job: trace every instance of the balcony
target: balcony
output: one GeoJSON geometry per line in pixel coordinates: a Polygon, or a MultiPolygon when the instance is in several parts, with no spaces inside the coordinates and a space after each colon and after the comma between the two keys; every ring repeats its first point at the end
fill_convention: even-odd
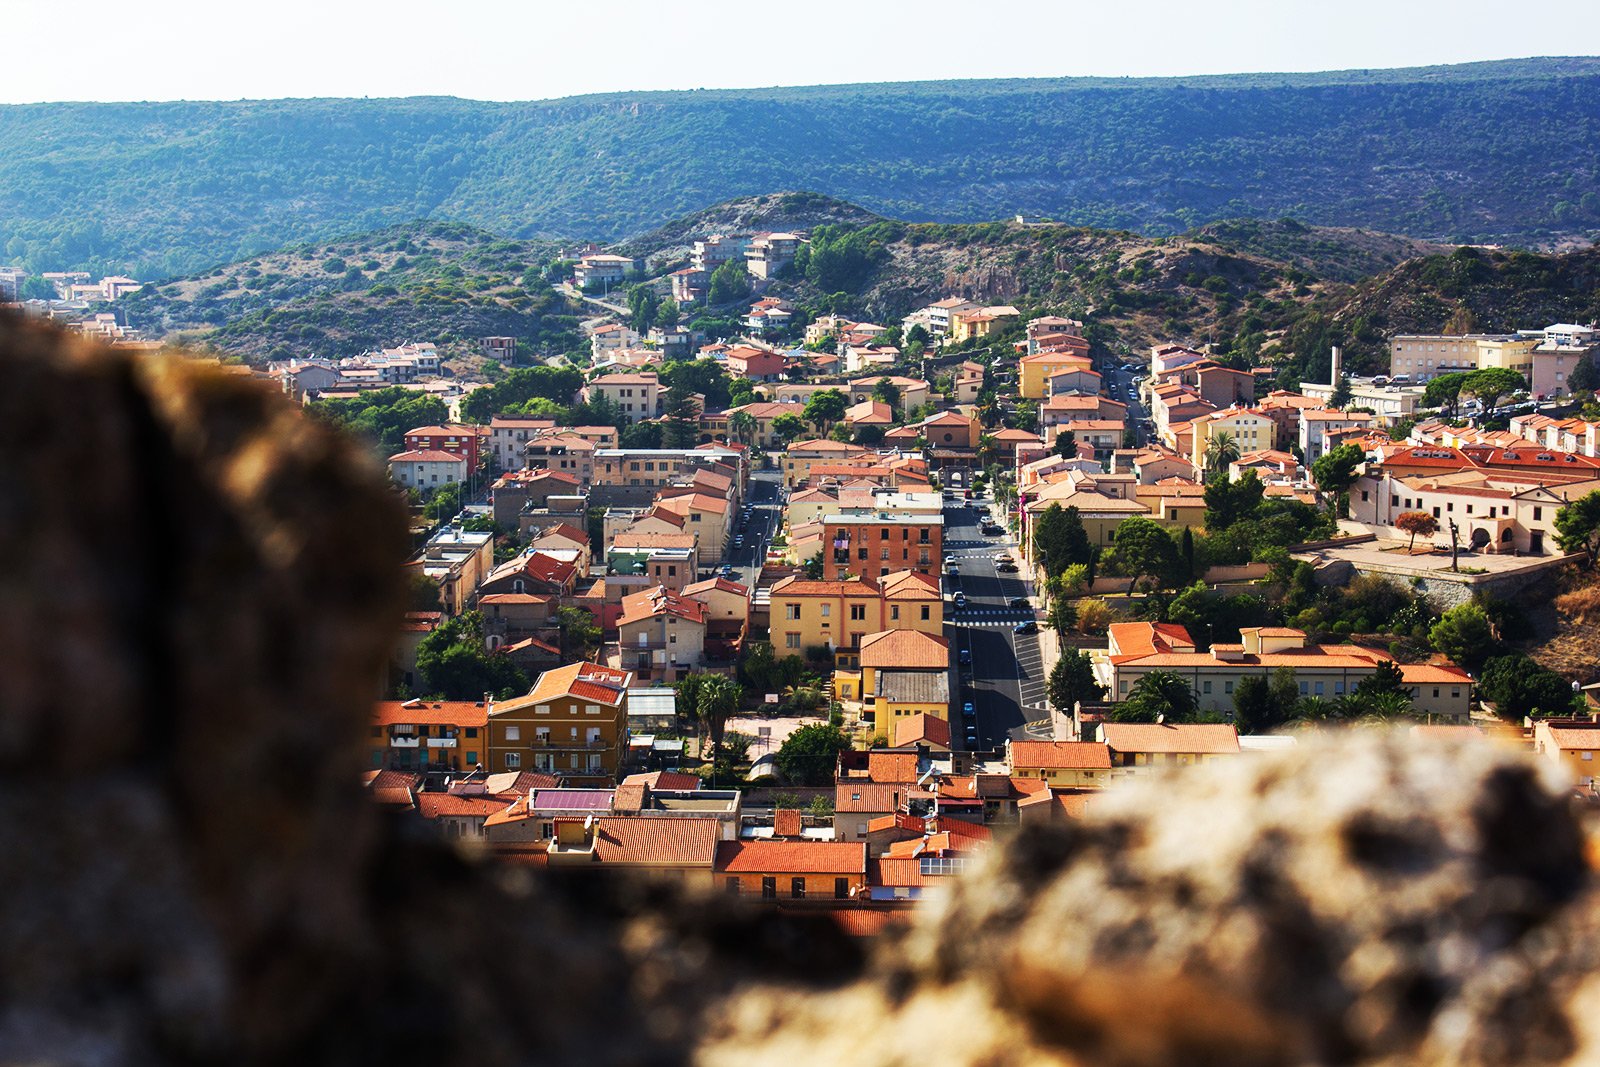
{"type": "Polygon", "coordinates": [[[396,735],[389,738],[390,747],[405,749],[415,749],[420,747],[421,738],[419,736],[396,735]]]}
{"type": "Polygon", "coordinates": [[[427,739],[427,748],[454,748],[458,747],[458,738],[452,736],[450,737],[433,737],[427,739]]]}

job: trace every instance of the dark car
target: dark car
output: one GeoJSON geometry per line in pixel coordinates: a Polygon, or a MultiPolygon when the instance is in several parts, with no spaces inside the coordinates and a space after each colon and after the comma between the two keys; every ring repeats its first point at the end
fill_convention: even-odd
{"type": "Polygon", "coordinates": [[[731,565],[725,564],[720,569],[720,576],[725,579],[730,579],[734,577],[734,571],[731,565]]]}
{"type": "Polygon", "coordinates": [[[1013,597],[1008,602],[1008,607],[1023,609],[1032,608],[1031,602],[1026,597],[1013,597]]]}
{"type": "Polygon", "coordinates": [[[962,714],[964,723],[971,724],[975,723],[975,705],[969,701],[963,703],[962,714]]]}
{"type": "Polygon", "coordinates": [[[987,523],[982,526],[982,533],[986,536],[999,536],[1004,533],[1004,529],[997,524],[991,523],[987,523]]]}
{"type": "Polygon", "coordinates": [[[966,748],[970,750],[976,750],[979,743],[977,729],[975,725],[967,725],[965,732],[965,736],[966,748]]]}
{"type": "Polygon", "coordinates": [[[958,656],[958,661],[961,666],[965,667],[971,665],[972,661],[971,651],[968,649],[960,649],[958,656]]]}
{"type": "Polygon", "coordinates": [[[1018,573],[1019,568],[1015,562],[1007,561],[996,565],[996,571],[1003,573],[1018,573]]]}
{"type": "Polygon", "coordinates": [[[1014,633],[1019,634],[1032,634],[1038,632],[1038,626],[1036,622],[1032,620],[1028,620],[1018,624],[1014,629],[1014,633]]]}

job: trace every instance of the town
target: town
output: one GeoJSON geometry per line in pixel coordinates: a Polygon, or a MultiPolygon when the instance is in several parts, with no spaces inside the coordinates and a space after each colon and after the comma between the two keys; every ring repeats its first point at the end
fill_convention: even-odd
{"type": "MultiPolygon", "coordinates": [[[[1592,567],[1600,536],[1600,329],[1538,322],[1511,334],[1393,335],[1386,373],[1351,377],[1332,347],[1326,380],[1282,389],[1277,371],[1176,341],[1118,354],[1092,342],[1083,320],[1032,305],[943,297],[885,324],[811,312],[764,290],[814,251],[805,231],[700,237],[688,264],[641,284],[647,265],[592,245],[570,252],[561,291],[585,310],[586,358],[528,357],[514,336],[478,340],[497,376],[463,379],[425,338],[336,359],[313,356],[227,369],[264,378],[308,410],[367,436],[412,513],[411,607],[387,677],[374,690],[365,784],[374,803],[430,825],[442,837],[510,864],[657,872],[768,901],[834,910],[850,933],[876,933],[1021,824],[1083,818],[1108,788],[1179,765],[1258,758],[1316,731],[1387,723],[1421,746],[1463,736],[1524,750],[1560,768],[1580,794],[1594,795],[1600,678],[1562,676],[1516,650],[1518,600],[1592,567]],[[711,338],[680,320],[708,304],[736,320],[732,334],[711,338]]],[[[126,349],[159,350],[116,310],[133,279],[0,271],[5,299],[126,349]]]]}

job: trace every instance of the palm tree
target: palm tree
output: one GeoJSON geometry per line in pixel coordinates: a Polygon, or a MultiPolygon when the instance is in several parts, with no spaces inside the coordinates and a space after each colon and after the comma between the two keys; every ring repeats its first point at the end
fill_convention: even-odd
{"type": "Polygon", "coordinates": [[[711,738],[712,750],[713,784],[715,779],[716,767],[724,734],[726,720],[737,708],[743,692],[738,684],[726,676],[716,675],[706,679],[698,688],[696,714],[711,738]]]}
{"type": "Polygon", "coordinates": [[[1204,461],[1207,474],[1214,474],[1225,469],[1240,457],[1240,450],[1234,437],[1226,431],[1218,431],[1209,438],[1204,455],[1204,461]]]}
{"type": "Polygon", "coordinates": [[[757,430],[757,422],[753,415],[746,411],[736,411],[729,417],[729,426],[735,437],[739,442],[748,446],[752,444],[757,430]]]}

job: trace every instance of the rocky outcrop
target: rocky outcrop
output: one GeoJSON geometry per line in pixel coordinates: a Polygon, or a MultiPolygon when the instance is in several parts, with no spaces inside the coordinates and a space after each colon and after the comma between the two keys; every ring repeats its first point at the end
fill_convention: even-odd
{"type": "Polygon", "coordinates": [[[367,704],[400,616],[404,521],[371,462],[261,385],[178,359],[139,359],[94,348],[39,326],[0,319],[0,443],[0,960],[0,1064],[230,1063],[725,1064],[795,1060],[844,1064],[1551,1064],[1593,1062],[1600,1053],[1596,912],[1581,833],[1560,792],[1521,757],[1486,745],[1450,747],[1365,735],[1275,758],[1202,768],[1107,799],[1093,823],[1024,830],[903,937],[864,952],[824,919],[802,921],[671,888],[476,865],[380,816],[357,789],[367,704]]]}

